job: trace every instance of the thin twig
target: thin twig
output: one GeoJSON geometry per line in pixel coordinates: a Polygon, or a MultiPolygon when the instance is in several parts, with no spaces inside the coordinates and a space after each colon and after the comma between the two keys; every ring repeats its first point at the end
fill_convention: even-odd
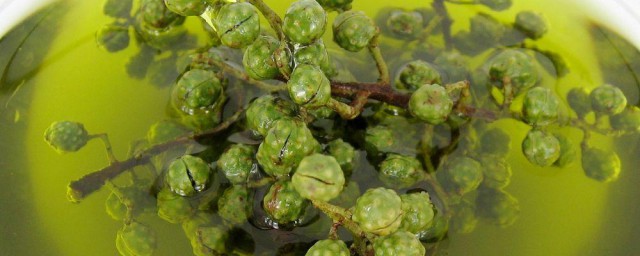
{"type": "Polygon", "coordinates": [[[432,6],[436,12],[442,19],[441,24],[445,45],[446,50],[451,50],[453,45],[451,33],[451,26],[453,21],[449,15],[445,5],[445,0],[433,0],[432,6]]]}
{"type": "Polygon", "coordinates": [[[368,46],[368,49],[376,64],[379,74],[379,79],[378,81],[380,85],[389,86],[390,80],[388,68],[380,50],[379,45],[379,37],[380,33],[378,32],[371,40],[368,46]]]}
{"type": "Polygon", "coordinates": [[[272,10],[268,5],[261,0],[248,0],[248,2],[254,5],[263,15],[267,20],[272,28],[276,33],[280,41],[284,40],[285,36],[282,29],[282,24],[283,22],[279,15],[272,10]]]}

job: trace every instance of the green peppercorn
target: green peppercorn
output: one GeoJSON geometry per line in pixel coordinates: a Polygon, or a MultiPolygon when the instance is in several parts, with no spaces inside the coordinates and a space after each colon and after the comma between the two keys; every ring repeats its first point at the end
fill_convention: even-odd
{"type": "Polygon", "coordinates": [[[608,150],[604,150],[596,148],[585,148],[582,153],[582,167],[587,177],[602,182],[609,182],[617,180],[619,176],[621,168],[621,162],[616,152],[608,150]]]}
{"type": "Polygon", "coordinates": [[[405,231],[397,231],[395,233],[377,238],[373,243],[374,253],[375,251],[375,256],[394,256],[398,255],[415,256],[421,256],[425,255],[426,250],[420,241],[412,233],[405,231]]]}
{"type": "Polygon", "coordinates": [[[610,124],[613,129],[620,131],[636,132],[640,131],[640,108],[633,106],[629,106],[619,114],[613,115],[609,117],[610,124]]]}
{"type": "Polygon", "coordinates": [[[476,199],[476,212],[477,216],[495,225],[503,227],[510,226],[516,221],[519,216],[520,210],[520,206],[518,200],[508,193],[502,190],[490,189],[483,189],[480,190],[476,199]]]}
{"type": "Polygon", "coordinates": [[[342,190],[345,184],[345,178],[340,166],[334,157],[316,153],[306,157],[301,161],[292,178],[292,182],[295,189],[302,197],[313,200],[328,201],[338,196],[342,190]]]}
{"type": "Polygon", "coordinates": [[[427,62],[420,60],[415,60],[408,63],[400,69],[398,77],[396,81],[395,86],[400,89],[408,90],[412,92],[418,90],[422,85],[429,84],[441,84],[441,78],[439,73],[432,65],[427,62]]]}
{"type": "Polygon", "coordinates": [[[169,189],[162,189],[157,196],[157,203],[158,215],[163,219],[171,223],[181,223],[189,218],[195,211],[187,198],[177,195],[169,189]]]}
{"type": "Polygon", "coordinates": [[[336,240],[326,239],[324,240],[320,240],[315,243],[307,252],[304,256],[323,256],[327,255],[340,256],[350,256],[351,254],[345,243],[340,240],[336,240]]]}
{"type": "Polygon", "coordinates": [[[501,129],[497,128],[493,128],[485,131],[480,137],[479,152],[484,155],[489,155],[494,156],[498,158],[506,158],[511,150],[511,140],[510,136],[501,129]]]}
{"type": "Polygon", "coordinates": [[[202,14],[206,10],[207,6],[206,1],[202,0],[164,0],[166,7],[171,11],[180,15],[185,16],[198,16],[202,14]]]}
{"type": "Polygon", "coordinates": [[[331,88],[329,80],[319,68],[315,66],[307,64],[298,64],[293,71],[290,78],[287,82],[287,87],[291,98],[296,104],[310,108],[316,108],[327,104],[331,97],[331,88]]]}
{"type": "Polygon", "coordinates": [[[327,153],[335,158],[339,164],[341,168],[345,173],[350,172],[354,169],[356,158],[356,152],[353,146],[349,143],[345,142],[341,139],[337,139],[332,141],[327,144],[327,153]]]}
{"type": "Polygon", "coordinates": [[[529,131],[525,139],[523,140],[522,147],[523,152],[527,159],[533,164],[543,167],[552,165],[560,156],[560,143],[554,135],[544,131],[534,129],[529,131]]]}
{"type": "Polygon", "coordinates": [[[254,168],[254,163],[253,159],[255,154],[255,150],[252,146],[240,144],[233,144],[221,155],[217,162],[218,167],[229,181],[233,184],[241,184],[246,183],[250,173],[254,168]]]}
{"type": "Polygon", "coordinates": [[[294,43],[305,45],[312,43],[321,37],[324,33],[327,21],[326,13],[320,4],[314,0],[298,0],[290,5],[284,16],[282,28],[285,35],[294,43]]]}
{"type": "Polygon", "coordinates": [[[183,196],[190,196],[205,189],[209,182],[209,178],[211,171],[208,164],[200,158],[189,155],[185,155],[175,160],[169,165],[166,178],[166,181],[172,191],[177,194],[183,196]]]}
{"type": "Polygon", "coordinates": [[[451,221],[450,226],[453,231],[458,233],[467,234],[473,232],[477,226],[478,220],[475,215],[475,206],[473,203],[463,200],[461,202],[453,207],[451,221]]]}
{"type": "Polygon", "coordinates": [[[402,202],[401,207],[403,212],[403,216],[400,227],[400,230],[404,230],[416,234],[427,229],[433,225],[434,215],[435,217],[434,207],[432,204],[428,193],[424,192],[415,193],[405,194],[400,196],[402,202]]]}
{"type": "Polygon", "coordinates": [[[548,125],[556,121],[558,117],[559,105],[559,101],[555,94],[549,88],[543,87],[536,87],[529,90],[525,95],[523,106],[523,116],[525,121],[532,126],[543,126],[548,125]]]}
{"type": "Polygon", "coordinates": [[[414,157],[393,154],[389,154],[385,160],[380,163],[379,170],[379,177],[387,186],[398,189],[402,188],[411,187],[423,177],[423,173],[422,166],[419,160],[414,157]]]}
{"type": "Polygon", "coordinates": [[[591,101],[588,94],[584,88],[580,87],[576,88],[573,88],[568,92],[567,97],[567,101],[572,110],[576,112],[577,116],[580,118],[584,118],[588,113],[592,111],[591,106],[591,101]]]}
{"type": "Polygon", "coordinates": [[[560,134],[553,134],[558,140],[560,147],[560,155],[558,159],[552,165],[559,167],[564,167],[568,166],[573,163],[576,158],[577,152],[577,148],[571,140],[565,136],[560,134]]]}
{"type": "Polygon", "coordinates": [[[99,47],[108,51],[109,52],[117,52],[122,50],[128,47],[130,39],[129,35],[128,26],[116,23],[103,26],[97,33],[96,37],[97,41],[99,47]]]}
{"type": "Polygon", "coordinates": [[[507,9],[511,7],[512,3],[512,0],[479,0],[480,4],[484,5],[496,11],[502,11],[507,9]]]}
{"type": "Polygon", "coordinates": [[[249,195],[249,190],[244,186],[239,185],[235,185],[226,189],[223,194],[218,200],[217,204],[218,208],[218,214],[220,217],[234,225],[239,225],[246,222],[251,215],[252,208],[252,204],[251,199],[249,195]]]}
{"type": "Polygon", "coordinates": [[[366,129],[365,140],[365,148],[369,154],[374,155],[380,155],[384,153],[391,152],[397,145],[395,137],[392,130],[388,126],[382,125],[378,125],[376,126],[371,126],[366,129]]]}
{"type": "Polygon", "coordinates": [[[389,30],[395,35],[401,38],[412,39],[416,38],[422,30],[423,26],[423,18],[421,14],[417,12],[413,11],[396,10],[390,13],[389,17],[387,18],[386,25],[389,30]]]}
{"type": "Polygon", "coordinates": [[[142,20],[141,21],[145,24],[155,28],[165,28],[173,24],[181,23],[184,19],[184,18],[168,9],[163,0],[142,0],[140,4],[140,8],[139,15],[141,15],[142,20]]]}
{"type": "Polygon", "coordinates": [[[218,35],[223,45],[233,48],[242,48],[254,42],[260,33],[260,23],[258,11],[256,9],[253,5],[247,2],[237,2],[225,5],[219,10],[214,22],[216,26],[218,35]]]}
{"type": "Polygon", "coordinates": [[[515,28],[522,32],[530,38],[535,40],[543,36],[547,31],[547,26],[545,21],[541,14],[536,13],[531,11],[520,11],[516,16],[515,25],[514,23],[515,28]]]}
{"type": "Polygon", "coordinates": [[[156,247],[156,237],[154,232],[147,226],[134,221],[124,224],[124,227],[117,232],[116,242],[116,246],[120,254],[124,256],[143,256],[152,255],[156,247]]]}
{"type": "Polygon", "coordinates": [[[276,78],[280,74],[278,66],[274,57],[274,53],[280,45],[280,42],[276,39],[270,36],[260,36],[250,45],[245,49],[243,57],[243,65],[247,73],[251,78],[259,80],[272,79],[276,78]]]}
{"type": "Polygon", "coordinates": [[[304,157],[311,154],[319,147],[319,143],[317,142],[303,121],[291,119],[278,119],[273,125],[267,134],[264,140],[260,145],[256,155],[256,159],[265,172],[271,176],[280,177],[287,176],[300,162],[304,157]]]}
{"type": "Polygon", "coordinates": [[[103,13],[108,16],[114,18],[121,18],[126,19],[130,17],[132,6],[133,1],[129,0],[106,0],[103,7],[103,13]]]}
{"type": "Polygon", "coordinates": [[[618,88],[609,84],[605,84],[596,88],[591,92],[589,96],[591,100],[591,105],[594,111],[604,114],[611,115],[619,114],[623,111],[627,104],[627,100],[623,92],[618,88]]]}
{"type": "Polygon", "coordinates": [[[451,158],[445,163],[442,169],[436,172],[436,176],[446,190],[449,191],[454,192],[460,195],[463,195],[474,190],[479,186],[483,179],[482,167],[479,162],[471,158],[464,156],[458,156],[460,157],[451,158]]]}
{"type": "Polygon", "coordinates": [[[388,235],[394,232],[399,228],[403,218],[402,203],[401,199],[394,190],[379,187],[377,188],[369,189],[361,196],[357,200],[353,210],[352,220],[356,222],[365,232],[367,232],[382,236],[388,235]]]}
{"type": "Polygon", "coordinates": [[[345,11],[351,9],[351,4],[354,0],[316,0],[324,9],[328,11],[331,10],[345,11]]]}
{"type": "Polygon", "coordinates": [[[85,146],[87,142],[91,137],[81,123],[69,121],[58,121],[51,124],[45,131],[44,138],[47,143],[59,153],[75,152],[85,146]]]}
{"type": "Polygon", "coordinates": [[[512,175],[512,170],[511,165],[502,158],[490,155],[484,155],[480,158],[480,162],[482,166],[483,176],[483,180],[481,184],[486,187],[492,188],[499,189],[506,187],[510,183],[510,179],[512,175]]]}
{"type": "Polygon", "coordinates": [[[533,58],[526,54],[517,50],[509,49],[502,51],[489,60],[489,73],[491,80],[497,82],[498,87],[503,87],[505,80],[508,80],[513,88],[515,93],[528,89],[538,83],[539,78],[539,74],[535,67],[533,58]]]}
{"type": "Polygon", "coordinates": [[[421,120],[434,125],[442,123],[448,119],[453,107],[453,101],[446,91],[445,88],[437,84],[427,84],[423,85],[411,95],[409,103],[409,110],[411,114],[421,120]]]}
{"type": "Polygon", "coordinates": [[[163,120],[152,125],[147,133],[147,138],[148,142],[152,145],[161,144],[172,140],[185,135],[191,131],[188,128],[181,124],[172,120],[163,120]]]}
{"type": "Polygon", "coordinates": [[[217,226],[201,226],[196,229],[195,234],[191,240],[191,243],[193,250],[194,255],[198,256],[221,255],[225,255],[227,248],[226,244],[229,237],[229,233],[224,228],[217,226]]]}
{"type": "Polygon", "coordinates": [[[317,39],[314,43],[308,45],[302,46],[297,47],[294,53],[294,61],[296,64],[308,64],[320,67],[320,68],[325,74],[328,77],[334,76],[337,72],[332,64],[330,59],[325,45],[321,39],[317,39]]]}
{"type": "Polygon", "coordinates": [[[294,187],[291,181],[282,180],[273,184],[265,195],[262,206],[266,213],[276,222],[280,224],[292,223],[299,220],[304,212],[308,202],[294,187]]]}
{"type": "Polygon", "coordinates": [[[198,110],[209,109],[216,105],[216,103],[224,98],[222,85],[220,81],[216,76],[214,72],[197,69],[193,69],[184,73],[175,86],[172,93],[172,103],[174,107],[188,114],[192,114],[198,110]]]}
{"type": "Polygon", "coordinates": [[[333,40],[342,48],[348,51],[357,52],[369,45],[369,43],[378,32],[378,29],[373,22],[364,12],[358,11],[345,11],[337,16],[334,20],[333,25],[333,40]]]}
{"type": "Polygon", "coordinates": [[[186,31],[185,27],[181,25],[185,17],[177,16],[181,18],[173,20],[170,24],[165,25],[162,27],[156,27],[144,21],[144,17],[143,13],[138,13],[135,18],[134,27],[137,34],[141,40],[145,45],[157,50],[170,50],[175,48],[175,45],[185,40],[186,31]]]}
{"type": "Polygon", "coordinates": [[[295,105],[290,102],[274,96],[267,94],[256,99],[252,102],[249,105],[246,112],[246,119],[248,128],[264,136],[266,135],[276,121],[282,118],[293,116],[296,111],[295,105]]]}

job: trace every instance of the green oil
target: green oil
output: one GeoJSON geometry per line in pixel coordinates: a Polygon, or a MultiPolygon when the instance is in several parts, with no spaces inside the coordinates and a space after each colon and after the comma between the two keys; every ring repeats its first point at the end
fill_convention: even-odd
{"type": "MultiPolygon", "coordinates": [[[[125,159],[131,142],[145,137],[149,126],[165,118],[170,87],[155,85],[149,81],[130,78],[123,67],[138,48],[134,46],[114,54],[100,50],[95,43],[95,32],[110,20],[102,15],[101,1],[68,0],[58,5],[48,15],[56,22],[41,22],[27,38],[10,71],[3,74],[1,103],[0,164],[1,192],[0,223],[3,227],[0,238],[0,249],[13,255],[116,255],[115,234],[122,224],[111,219],[105,212],[104,202],[109,192],[105,188],[77,205],[67,202],[66,187],[69,182],[109,164],[100,141],[92,141],[78,153],[59,155],[44,143],[42,135],[48,124],[58,120],[72,120],[82,122],[93,133],[108,132],[116,157],[125,159]],[[29,70],[15,68],[22,61],[29,70]],[[47,52],[37,52],[38,47],[46,47],[47,52]],[[40,42],[42,34],[48,42],[40,42]]],[[[622,174],[617,182],[604,184],[586,178],[578,162],[566,168],[542,168],[531,165],[520,152],[520,144],[529,128],[524,124],[511,120],[502,120],[490,125],[507,129],[512,141],[509,159],[513,169],[512,184],[506,189],[519,200],[521,209],[520,217],[514,225],[502,228],[480,222],[472,234],[451,234],[441,247],[443,255],[536,255],[628,255],[640,252],[640,246],[634,240],[640,233],[634,226],[640,225],[636,216],[639,211],[636,184],[640,177],[635,171],[640,153],[638,136],[624,137],[624,143],[601,136],[595,138],[599,146],[618,151],[623,162],[622,174]]],[[[601,70],[597,45],[592,39],[593,27],[574,2],[540,0],[535,1],[517,1],[509,12],[494,13],[483,7],[448,5],[454,22],[453,31],[467,28],[466,17],[479,11],[490,12],[503,21],[511,21],[517,10],[529,9],[543,12],[549,23],[549,33],[535,44],[542,49],[551,49],[565,57],[571,72],[559,79],[547,74],[541,82],[555,89],[558,95],[566,95],[569,89],[578,86],[593,88],[608,80],[601,70]]],[[[151,217],[151,224],[158,233],[158,255],[191,255],[191,248],[180,227],[151,217]]],[[[365,10],[370,17],[390,2],[355,0],[354,9],[365,10]]],[[[393,7],[412,8],[429,5],[424,0],[394,1],[393,7]]],[[[566,126],[560,131],[575,141],[580,141],[581,132],[566,126]]],[[[279,13],[283,13],[290,1],[266,1],[279,13]]],[[[6,56],[16,48],[0,48],[0,56],[6,56]]],[[[328,47],[336,47],[331,41],[329,32],[325,34],[328,47]]],[[[631,103],[638,104],[637,97],[628,99],[631,103]]],[[[480,64],[486,55],[473,60],[480,64]]],[[[624,74],[636,76],[631,69],[624,74]]],[[[266,244],[257,248],[269,248],[266,244]]]]}

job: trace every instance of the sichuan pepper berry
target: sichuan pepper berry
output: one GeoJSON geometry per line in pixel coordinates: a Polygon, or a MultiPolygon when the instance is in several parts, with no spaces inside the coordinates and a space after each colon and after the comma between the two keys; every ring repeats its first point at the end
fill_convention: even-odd
{"type": "Polygon", "coordinates": [[[559,100],[549,88],[541,87],[536,87],[529,90],[525,95],[523,106],[523,110],[524,120],[529,124],[535,126],[542,126],[550,124],[556,121],[558,117],[559,104],[559,100]]]}
{"type": "Polygon", "coordinates": [[[558,140],[554,135],[544,131],[536,130],[529,131],[522,144],[522,150],[527,159],[532,163],[539,166],[544,167],[552,165],[560,156],[560,144],[558,140]]]}
{"type": "Polygon", "coordinates": [[[326,239],[324,240],[320,240],[315,243],[307,252],[304,256],[322,256],[326,255],[339,256],[350,256],[351,254],[345,243],[340,240],[336,240],[326,239]]]}
{"type": "Polygon", "coordinates": [[[369,45],[369,43],[378,32],[378,30],[374,23],[364,12],[358,11],[347,11],[340,14],[334,19],[333,26],[333,39],[340,47],[348,51],[357,52],[369,45]]]}
{"type": "Polygon", "coordinates": [[[591,105],[593,110],[599,113],[610,115],[613,115],[621,113],[627,105],[627,100],[623,92],[618,88],[609,84],[605,84],[596,88],[591,92],[589,96],[591,100],[591,105]]]}
{"type": "Polygon", "coordinates": [[[294,43],[305,45],[312,43],[321,37],[324,33],[327,21],[326,13],[320,4],[314,0],[299,0],[290,5],[285,14],[283,20],[282,28],[285,35],[294,43]]]}
{"type": "Polygon", "coordinates": [[[219,11],[214,23],[216,26],[218,35],[222,43],[226,46],[233,48],[242,48],[253,43],[260,34],[260,23],[258,11],[256,9],[252,4],[245,2],[235,2],[223,6],[219,11]]]}
{"type": "Polygon", "coordinates": [[[302,160],[292,178],[293,185],[300,195],[305,198],[312,200],[328,201],[338,196],[342,190],[345,184],[345,177],[340,166],[334,157],[315,153],[306,157],[302,160]]]}
{"type": "Polygon", "coordinates": [[[259,147],[256,155],[256,159],[265,172],[270,175],[276,177],[288,176],[292,171],[300,162],[305,157],[316,151],[319,147],[319,143],[317,142],[303,121],[291,119],[280,119],[274,123],[262,142],[259,147]]]}
{"type": "Polygon", "coordinates": [[[295,222],[300,219],[307,205],[307,200],[298,193],[291,181],[282,180],[272,184],[269,190],[265,195],[262,205],[266,213],[276,222],[282,224],[295,222]]]}
{"type": "Polygon", "coordinates": [[[309,108],[317,108],[326,105],[329,101],[331,97],[331,89],[330,82],[321,69],[315,66],[307,64],[300,64],[295,67],[290,78],[287,82],[287,86],[291,99],[297,104],[309,108]]]}
{"type": "Polygon", "coordinates": [[[205,189],[209,182],[209,177],[211,173],[211,170],[206,162],[200,158],[189,155],[185,155],[175,160],[169,165],[166,177],[166,181],[170,189],[175,193],[182,196],[190,196],[205,189]]]}
{"type": "Polygon", "coordinates": [[[379,187],[379,188],[370,189],[358,198],[353,210],[352,220],[356,222],[365,232],[367,232],[382,236],[388,235],[398,230],[402,221],[403,214],[402,207],[402,203],[401,199],[394,190],[379,187]]]}
{"type": "Polygon", "coordinates": [[[403,213],[402,221],[400,227],[401,230],[405,230],[415,234],[427,229],[433,225],[434,215],[435,217],[434,207],[432,204],[428,193],[424,192],[417,193],[413,193],[405,194],[400,196],[402,204],[401,205],[403,213]]]}
{"type": "Polygon", "coordinates": [[[421,120],[434,125],[442,123],[446,121],[453,108],[453,101],[446,91],[445,88],[437,84],[427,84],[423,85],[411,95],[409,102],[409,110],[411,114],[421,120]]]}
{"type": "Polygon", "coordinates": [[[391,256],[396,255],[417,256],[421,256],[425,255],[426,250],[422,244],[415,235],[409,232],[405,231],[397,231],[395,233],[377,238],[373,243],[374,252],[376,256],[391,256]]]}
{"type": "Polygon", "coordinates": [[[75,152],[85,146],[90,137],[90,136],[82,124],[77,122],[67,121],[59,121],[53,123],[45,130],[44,137],[45,141],[53,148],[60,153],[75,152]]]}

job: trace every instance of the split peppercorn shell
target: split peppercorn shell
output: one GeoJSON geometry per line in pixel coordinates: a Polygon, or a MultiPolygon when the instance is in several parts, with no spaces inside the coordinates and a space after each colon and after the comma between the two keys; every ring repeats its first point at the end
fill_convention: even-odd
{"type": "Polygon", "coordinates": [[[185,155],[175,160],[169,165],[165,180],[170,189],[175,193],[182,196],[190,196],[205,189],[209,182],[209,178],[211,173],[211,170],[206,162],[200,158],[189,155],[185,155]]]}
{"type": "Polygon", "coordinates": [[[256,9],[253,5],[247,2],[235,2],[223,6],[219,11],[213,23],[215,24],[217,33],[223,45],[233,48],[242,48],[253,43],[260,34],[260,23],[258,11],[256,9]]]}

